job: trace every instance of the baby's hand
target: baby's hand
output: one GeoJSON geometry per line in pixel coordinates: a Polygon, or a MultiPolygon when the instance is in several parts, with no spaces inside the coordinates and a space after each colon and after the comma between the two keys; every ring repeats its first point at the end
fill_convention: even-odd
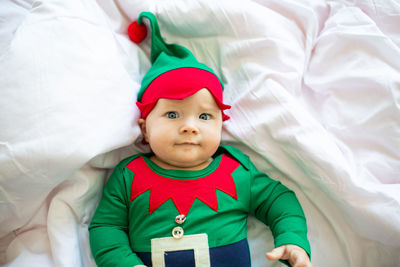
{"type": "Polygon", "coordinates": [[[284,245],[274,249],[270,252],[266,253],[266,256],[268,260],[288,260],[288,261],[292,267],[312,267],[309,257],[305,250],[298,246],[294,245],[284,245]]]}

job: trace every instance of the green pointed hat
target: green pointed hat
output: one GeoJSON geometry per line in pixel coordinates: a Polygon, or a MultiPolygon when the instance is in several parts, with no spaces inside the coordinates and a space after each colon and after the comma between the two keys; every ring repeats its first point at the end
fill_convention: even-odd
{"type": "Polygon", "coordinates": [[[146,26],[143,22],[143,18],[149,19],[151,31],[151,53],[150,58],[152,65],[143,78],[138,95],[137,105],[141,112],[142,118],[146,118],[157,102],[159,98],[178,99],[183,99],[194,94],[199,90],[205,88],[209,90],[222,112],[224,121],[229,118],[223,111],[231,106],[223,104],[223,84],[219,78],[210,67],[197,61],[191,51],[184,47],[176,44],[169,44],[165,43],[161,35],[158,23],[154,14],[149,12],[142,12],[139,16],[137,21],[131,23],[128,29],[129,38],[135,43],[139,43],[144,40],[147,34],[147,30],[146,26]]]}

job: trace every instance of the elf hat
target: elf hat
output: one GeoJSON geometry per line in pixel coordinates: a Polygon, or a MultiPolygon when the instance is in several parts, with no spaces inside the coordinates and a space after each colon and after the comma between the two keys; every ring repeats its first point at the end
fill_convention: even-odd
{"type": "Polygon", "coordinates": [[[138,100],[136,104],[141,112],[141,117],[146,118],[160,98],[175,99],[180,100],[192,95],[201,89],[205,88],[209,90],[222,112],[224,121],[230,118],[223,112],[231,106],[223,104],[223,84],[217,75],[207,66],[197,61],[193,54],[185,47],[175,44],[166,44],[161,36],[158,23],[156,17],[151,12],[142,12],[139,16],[137,21],[131,23],[128,29],[129,38],[135,43],[139,43],[144,40],[147,34],[147,30],[146,26],[143,22],[143,18],[149,19],[151,30],[151,55],[150,57],[152,65],[148,72],[144,75],[138,95],[138,100]]]}

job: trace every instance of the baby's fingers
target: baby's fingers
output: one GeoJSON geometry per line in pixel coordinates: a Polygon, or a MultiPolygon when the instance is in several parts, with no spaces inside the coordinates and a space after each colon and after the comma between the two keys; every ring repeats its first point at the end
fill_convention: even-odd
{"type": "Polygon", "coordinates": [[[267,253],[266,254],[267,259],[270,260],[277,260],[282,259],[283,256],[285,252],[285,247],[283,246],[279,247],[278,247],[267,253]]]}
{"type": "Polygon", "coordinates": [[[300,251],[296,250],[295,250],[291,252],[288,260],[292,267],[311,267],[311,263],[309,261],[308,256],[300,251]]]}
{"type": "Polygon", "coordinates": [[[299,247],[288,245],[290,246],[286,247],[286,251],[288,252],[288,256],[287,258],[290,264],[290,266],[295,267],[312,267],[309,257],[305,251],[299,247]]]}

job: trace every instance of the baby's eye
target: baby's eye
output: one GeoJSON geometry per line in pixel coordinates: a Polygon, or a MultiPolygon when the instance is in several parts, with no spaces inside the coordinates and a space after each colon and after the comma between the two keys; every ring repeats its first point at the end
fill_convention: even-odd
{"type": "Polygon", "coordinates": [[[199,118],[202,120],[207,120],[211,119],[211,115],[206,113],[201,113],[203,114],[200,114],[199,118]]]}
{"type": "Polygon", "coordinates": [[[175,119],[179,117],[177,112],[170,111],[172,112],[168,112],[164,115],[168,118],[171,119],[175,119]]]}

